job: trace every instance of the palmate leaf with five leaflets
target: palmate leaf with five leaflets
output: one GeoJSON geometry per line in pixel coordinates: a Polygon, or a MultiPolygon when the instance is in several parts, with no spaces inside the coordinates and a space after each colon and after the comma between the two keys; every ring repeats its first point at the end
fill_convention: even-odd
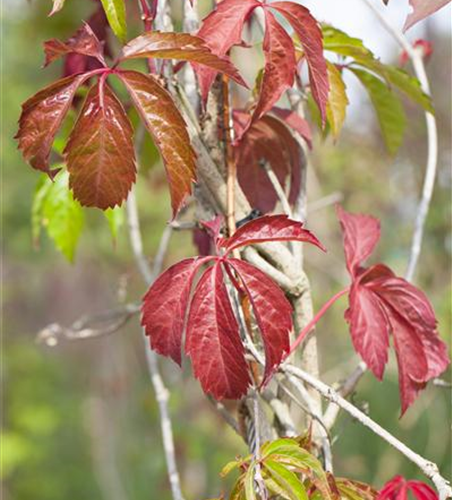
{"type": "Polygon", "coordinates": [[[239,293],[248,297],[260,330],[266,358],[266,365],[262,383],[266,383],[289,350],[289,333],[292,329],[291,306],[281,289],[261,271],[246,262],[229,257],[232,251],[246,245],[269,241],[296,241],[307,242],[323,248],[314,235],[302,227],[301,223],[292,221],[283,215],[261,217],[241,226],[231,238],[222,238],[217,235],[215,239],[217,250],[225,250],[222,257],[214,256],[186,259],[169,268],[152,285],[143,299],[142,314],[142,324],[154,350],[180,364],[183,333],[186,329],[185,352],[191,359],[195,376],[200,380],[203,390],[218,399],[226,398],[237,399],[245,394],[251,382],[248,365],[245,359],[245,351],[239,333],[239,326],[231,305],[224,278],[228,276],[239,293]],[[193,292],[193,297],[190,302],[190,293],[197,275],[205,264],[213,264],[202,275],[193,292]]]}
{"type": "Polygon", "coordinates": [[[306,500],[310,498],[315,498],[313,491],[321,492],[323,500],[336,500],[329,483],[329,479],[320,462],[317,458],[301,446],[298,439],[288,438],[284,438],[265,443],[260,447],[259,462],[252,456],[232,462],[225,467],[222,474],[224,476],[236,468],[243,471],[238,478],[229,499],[242,498],[252,500],[257,498],[255,479],[256,468],[259,464],[264,485],[270,494],[286,500],[306,500]]]}
{"type": "MultiPolygon", "coordinates": [[[[414,102],[422,106],[426,111],[433,112],[432,102],[429,96],[423,92],[418,80],[402,69],[394,66],[381,63],[370,50],[366,48],[361,40],[350,36],[344,32],[330,26],[323,26],[323,33],[324,49],[335,53],[350,60],[341,62],[344,71],[348,70],[355,74],[367,91],[375,109],[385,144],[389,152],[394,154],[402,142],[406,121],[405,113],[401,102],[395,90],[398,90],[414,102]]],[[[337,123],[341,123],[345,112],[346,100],[341,74],[332,64],[328,62],[330,85],[328,119],[334,135],[336,135],[337,123]],[[334,101],[336,103],[337,117],[332,113],[334,101]]]]}
{"type": "MultiPolygon", "coordinates": [[[[185,123],[172,98],[156,78],[133,71],[106,67],[100,43],[90,26],[85,24],[74,37],[65,42],[53,40],[46,43],[47,63],[69,53],[96,58],[102,67],[80,74],[74,75],[58,81],[41,91],[24,103],[17,138],[25,159],[35,168],[53,176],[57,173],[49,168],[49,157],[53,141],[72,103],[80,85],[93,78],[98,78],[98,82],[90,90],[65,150],[70,176],[69,183],[77,199],[85,206],[94,206],[105,209],[119,205],[124,201],[135,179],[135,160],[133,148],[133,130],[122,106],[106,82],[110,74],[119,77],[126,87],[140,116],[161,152],[170,187],[172,207],[174,216],[191,190],[192,182],[196,179],[195,166],[196,156],[191,146],[185,123]]],[[[194,61],[223,72],[240,83],[245,83],[227,57],[219,57],[212,53],[202,40],[187,34],[153,32],[133,40],[125,47],[120,60],[135,58],[166,57],[173,59],[194,61]]]]}
{"type": "MultiPolygon", "coordinates": [[[[241,33],[245,23],[257,7],[264,8],[266,30],[263,45],[265,63],[259,97],[252,120],[258,120],[276,103],[286,89],[292,85],[296,70],[296,62],[294,45],[289,36],[276,20],[272,10],[284,16],[294,30],[302,46],[308,67],[312,95],[320,110],[323,122],[326,118],[326,105],[329,86],[325,59],[323,55],[322,32],[316,21],[305,7],[293,2],[275,2],[267,4],[252,0],[224,0],[204,20],[198,34],[216,54],[225,55],[233,46],[241,43],[241,33]]],[[[204,100],[215,76],[215,71],[200,70],[195,66],[204,100]]]]}
{"type": "Polygon", "coordinates": [[[356,350],[377,378],[381,381],[388,358],[389,337],[392,333],[399,371],[399,385],[401,401],[401,410],[402,416],[429,380],[440,375],[450,363],[446,345],[439,337],[436,327],[437,323],[433,309],[424,293],[402,278],[396,276],[389,268],[382,264],[377,264],[367,268],[361,266],[373,251],[380,237],[380,227],[377,220],[369,216],[349,214],[338,206],[337,213],[342,229],[347,267],[352,279],[349,296],[349,307],[344,316],[349,324],[353,344],[356,350]]]}

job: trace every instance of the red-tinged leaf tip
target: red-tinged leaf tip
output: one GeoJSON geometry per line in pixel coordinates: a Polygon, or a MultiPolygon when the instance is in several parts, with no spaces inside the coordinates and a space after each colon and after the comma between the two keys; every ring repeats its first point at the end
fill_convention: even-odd
{"type": "Polygon", "coordinates": [[[208,262],[210,258],[188,258],[174,265],[165,271],[151,286],[143,299],[141,323],[146,333],[150,338],[150,345],[157,353],[172,358],[177,364],[181,366],[181,349],[182,339],[191,288],[195,277],[201,266],[208,262]]]}
{"type": "MultiPolygon", "coordinates": [[[[269,115],[265,116],[253,124],[235,145],[234,149],[237,166],[237,175],[239,183],[251,205],[263,213],[273,210],[278,200],[276,192],[265,171],[262,167],[263,162],[268,163],[277,177],[281,185],[285,186],[290,178],[289,203],[295,203],[301,181],[303,154],[302,150],[298,142],[287,127],[280,119],[269,115]]],[[[248,113],[234,111],[234,123],[237,135],[241,134],[249,118],[248,113]]]]}
{"type": "Polygon", "coordinates": [[[269,4],[269,7],[276,10],[284,16],[291,25],[300,41],[303,48],[308,66],[310,84],[312,95],[319,108],[321,115],[323,124],[326,124],[326,109],[328,100],[329,88],[329,82],[326,61],[323,52],[323,39],[321,30],[316,20],[305,7],[293,2],[282,1],[269,4]]]}
{"type": "Polygon", "coordinates": [[[120,102],[106,84],[101,80],[90,89],[64,152],[70,177],[69,184],[74,193],[75,198],[83,205],[105,209],[119,205],[125,200],[136,178],[136,168],[133,141],[133,130],[129,120],[120,102]]]}
{"type": "MultiPolygon", "coordinates": [[[[222,0],[216,7],[203,21],[197,36],[204,40],[211,51],[219,56],[225,56],[234,45],[240,45],[242,41],[242,32],[244,24],[256,7],[261,6],[260,2],[256,0],[222,0]]],[[[201,95],[205,103],[210,88],[218,72],[209,68],[193,64],[198,79],[201,95]]]]}
{"type": "Polygon", "coordinates": [[[412,12],[408,15],[403,28],[404,32],[411,28],[415,24],[429,16],[448,4],[452,0],[431,0],[427,1],[423,0],[409,0],[410,5],[412,8],[412,12]]]}
{"type": "Polygon", "coordinates": [[[410,490],[417,500],[438,500],[438,495],[430,486],[420,481],[414,480],[406,480],[403,476],[397,475],[387,482],[378,493],[376,500],[408,500],[409,498],[408,494],[410,490]]]}
{"type": "Polygon", "coordinates": [[[345,253],[347,268],[352,276],[356,275],[359,268],[370,255],[373,251],[380,238],[380,222],[376,219],[366,215],[347,213],[340,205],[336,205],[336,212],[342,229],[344,249],[345,253]]]}
{"type": "Polygon", "coordinates": [[[271,216],[264,216],[253,220],[243,225],[229,238],[223,238],[219,240],[218,246],[225,249],[226,254],[237,248],[247,245],[258,243],[274,241],[297,241],[310,243],[318,247],[322,250],[327,251],[321,243],[311,232],[303,228],[303,223],[291,220],[285,215],[273,215],[271,216]]]}
{"type": "Polygon", "coordinates": [[[205,271],[197,286],[192,299],[187,325],[186,344],[186,352],[192,360],[195,377],[199,379],[204,392],[211,395],[217,399],[237,399],[245,395],[251,382],[243,345],[240,338],[238,324],[233,312],[223,278],[221,265],[218,261],[214,266],[205,271]]]}
{"type": "Polygon", "coordinates": [[[265,353],[266,363],[262,385],[265,385],[290,350],[290,340],[289,335],[293,328],[292,319],[292,307],[279,286],[264,273],[258,269],[244,261],[235,259],[229,259],[224,263],[234,269],[242,283],[248,296],[262,337],[265,353]]]}
{"type": "Polygon", "coordinates": [[[168,180],[171,196],[171,201],[174,217],[184,202],[185,198],[191,193],[193,183],[196,179],[196,155],[191,145],[185,122],[168,92],[152,77],[133,71],[120,71],[119,76],[125,85],[144,124],[151,135],[162,156],[168,180]]]}
{"type": "Polygon", "coordinates": [[[185,61],[189,61],[213,69],[226,75],[241,85],[247,87],[246,83],[240,75],[227,56],[223,55],[219,56],[212,52],[203,39],[186,33],[165,33],[153,31],[139,36],[131,41],[123,48],[122,52],[121,59],[146,58],[156,58],[175,59],[185,61]]]}
{"type": "Polygon", "coordinates": [[[22,152],[25,160],[29,162],[33,168],[47,173],[52,176],[56,175],[49,168],[49,157],[54,139],[70,107],[78,88],[86,78],[83,74],[62,79],[41,90],[22,105],[22,113],[19,120],[19,129],[15,137],[19,142],[18,147],[22,152]]]}
{"type": "Polygon", "coordinates": [[[253,121],[259,120],[265,113],[269,111],[287,89],[292,87],[294,81],[296,70],[296,64],[295,51],[292,40],[285,30],[279,23],[271,12],[265,9],[265,34],[263,44],[263,48],[265,59],[265,63],[264,70],[259,92],[259,98],[253,114],[253,121]]]}
{"type": "Polygon", "coordinates": [[[96,58],[101,64],[105,66],[105,63],[103,55],[103,46],[89,25],[90,24],[84,23],[82,27],[77,31],[73,37],[64,42],[57,39],[52,39],[44,42],[45,61],[44,68],[57,59],[66,55],[73,53],[96,58]]]}

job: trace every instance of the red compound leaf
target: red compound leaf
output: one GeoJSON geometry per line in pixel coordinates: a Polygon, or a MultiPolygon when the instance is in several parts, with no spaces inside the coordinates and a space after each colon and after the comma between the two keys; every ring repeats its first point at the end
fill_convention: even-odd
{"type": "Polygon", "coordinates": [[[440,339],[436,327],[437,323],[433,309],[425,294],[402,278],[397,277],[390,269],[380,263],[364,270],[360,265],[369,257],[380,237],[380,225],[376,219],[363,215],[353,215],[338,207],[337,213],[342,229],[347,266],[352,278],[352,283],[349,296],[349,308],[346,312],[345,316],[350,325],[351,336],[355,348],[378,379],[382,378],[388,357],[389,335],[392,334],[398,365],[402,416],[428,381],[442,373],[450,363],[446,344],[440,339]]]}

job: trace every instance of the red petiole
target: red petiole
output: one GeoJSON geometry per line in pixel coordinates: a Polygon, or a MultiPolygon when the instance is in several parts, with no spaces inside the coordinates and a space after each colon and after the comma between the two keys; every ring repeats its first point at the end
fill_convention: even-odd
{"type": "Polygon", "coordinates": [[[312,319],[301,331],[296,339],[291,346],[288,354],[286,358],[290,356],[299,346],[315,326],[328,309],[341,297],[349,292],[349,286],[337,293],[326,302],[312,319]]]}

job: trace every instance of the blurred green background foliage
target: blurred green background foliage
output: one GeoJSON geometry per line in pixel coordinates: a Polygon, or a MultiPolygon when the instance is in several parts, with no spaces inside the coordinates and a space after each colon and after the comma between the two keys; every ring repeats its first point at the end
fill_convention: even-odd
{"type": "MultiPolygon", "coordinates": [[[[67,262],[45,235],[37,248],[31,233],[31,209],[34,192],[41,176],[25,165],[13,140],[21,102],[60,74],[60,65],[42,71],[42,41],[54,37],[67,38],[92,11],[92,2],[68,0],[64,11],[48,20],[49,1],[14,0],[4,2],[2,18],[3,37],[2,150],[3,176],[3,382],[2,479],[4,500],[47,500],[98,499],[113,500],[170,499],[161,444],[158,411],[146,368],[137,317],[112,336],[79,342],[62,342],[53,348],[36,342],[36,332],[49,323],[69,324],[84,314],[92,314],[140,299],[145,290],[133,262],[124,226],[120,228],[114,242],[105,218],[97,210],[84,210],[85,225],[73,264],[67,262]]],[[[382,220],[382,239],[375,257],[404,274],[426,153],[423,111],[408,103],[409,125],[403,146],[394,158],[387,155],[368,103],[364,98],[338,142],[317,137],[314,145],[308,192],[312,206],[325,196],[339,192],[347,209],[374,214],[382,220]]],[[[242,442],[227,428],[203,396],[186,363],[182,372],[168,360],[162,360],[162,368],[171,390],[171,408],[183,484],[188,500],[218,495],[224,486],[218,475],[223,464],[245,450],[242,442]]],[[[438,177],[428,222],[417,280],[431,299],[438,314],[441,334],[446,339],[451,331],[451,208],[450,37],[428,32],[436,50],[428,65],[440,132],[440,159],[438,177]]],[[[445,475],[451,474],[450,391],[430,386],[401,421],[396,370],[393,359],[382,384],[366,374],[353,401],[368,410],[375,419],[418,452],[437,462],[445,475]]],[[[335,473],[370,482],[377,487],[397,473],[420,479],[418,471],[398,453],[343,414],[334,430],[335,473]]],[[[330,250],[324,256],[307,249],[306,266],[311,280],[316,309],[347,281],[338,226],[332,206],[311,211],[308,224],[330,250]]],[[[152,143],[146,138],[137,192],[147,256],[154,255],[170,211],[164,174],[152,143]]],[[[322,378],[333,383],[354,369],[357,363],[343,316],[344,300],[331,310],[316,330],[320,345],[322,378]]],[[[189,232],[176,232],[164,265],[195,253],[189,232]]],[[[129,8],[130,37],[141,29],[136,10],[129,8]]],[[[174,10],[180,20],[180,4],[174,10]]]]}

